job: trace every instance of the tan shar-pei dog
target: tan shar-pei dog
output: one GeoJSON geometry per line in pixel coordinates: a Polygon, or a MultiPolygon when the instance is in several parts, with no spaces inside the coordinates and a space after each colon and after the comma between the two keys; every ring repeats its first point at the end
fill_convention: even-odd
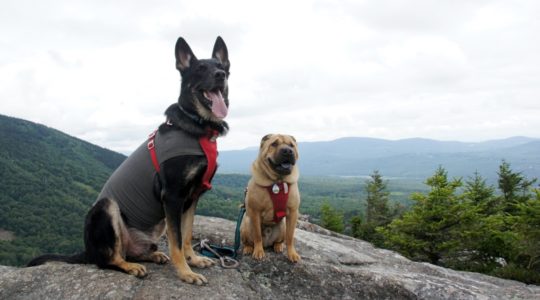
{"type": "Polygon", "coordinates": [[[251,168],[252,176],[249,182],[245,203],[246,212],[241,225],[241,238],[244,255],[252,254],[253,259],[262,260],[265,256],[264,248],[272,246],[275,252],[283,252],[285,242],[287,250],[287,256],[290,261],[297,262],[301,259],[295,248],[294,241],[294,235],[299,212],[300,196],[298,185],[299,171],[296,163],[298,159],[298,153],[296,141],[292,136],[279,134],[270,134],[262,137],[259,153],[251,168]]]}

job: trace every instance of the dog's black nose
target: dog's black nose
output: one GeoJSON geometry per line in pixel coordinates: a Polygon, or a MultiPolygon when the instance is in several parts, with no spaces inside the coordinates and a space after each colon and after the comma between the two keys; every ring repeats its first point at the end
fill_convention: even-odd
{"type": "Polygon", "coordinates": [[[285,147],[280,149],[280,154],[284,156],[293,156],[293,151],[292,149],[288,147],[285,147]]]}
{"type": "Polygon", "coordinates": [[[225,71],[221,70],[216,70],[214,74],[215,79],[217,80],[221,80],[225,79],[226,75],[225,71]]]}

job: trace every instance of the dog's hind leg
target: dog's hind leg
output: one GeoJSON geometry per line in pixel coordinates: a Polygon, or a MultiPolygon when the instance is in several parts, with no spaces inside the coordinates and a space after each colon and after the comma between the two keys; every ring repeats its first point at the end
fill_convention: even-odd
{"type": "Polygon", "coordinates": [[[166,264],[170,259],[166,254],[160,251],[156,251],[149,254],[148,259],[148,260],[157,264],[166,264]]]}
{"type": "MultiPolygon", "coordinates": [[[[156,247],[152,249],[153,251],[150,255],[150,259],[154,262],[160,264],[164,264],[171,260],[170,259],[166,254],[160,251],[157,251],[157,246],[158,245],[154,244],[152,245],[156,247]]],[[[154,227],[152,234],[152,238],[156,241],[163,236],[165,232],[166,222],[165,220],[164,220],[154,227]]]]}
{"type": "Polygon", "coordinates": [[[252,223],[251,230],[251,234],[253,241],[253,248],[252,257],[257,260],[261,260],[265,257],[264,246],[263,248],[262,225],[261,216],[256,212],[249,208],[248,208],[247,212],[249,215],[252,223]]]}
{"type": "Polygon", "coordinates": [[[251,222],[249,217],[247,213],[243,216],[243,217],[240,229],[241,240],[243,249],[243,255],[250,255],[253,251],[253,242],[251,238],[251,222]]]}
{"type": "Polygon", "coordinates": [[[128,262],[117,252],[115,252],[114,255],[109,263],[109,264],[118,268],[131,275],[141,278],[145,277],[147,275],[146,268],[146,267],[140,264],[136,263],[128,262]]]}
{"type": "Polygon", "coordinates": [[[165,220],[164,220],[153,227],[151,232],[140,231],[140,230],[133,228],[128,228],[128,234],[129,238],[127,241],[127,256],[130,261],[153,262],[159,264],[167,263],[170,259],[166,254],[158,250],[157,241],[163,234],[165,230],[165,220]]]}
{"type": "Polygon", "coordinates": [[[286,234],[285,223],[283,219],[279,224],[274,227],[272,234],[273,235],[272,240],[274,241],[273,246],[273,248],[276,253],[280,253],[283,252],[284,248],[284,241],[286,234]]]}
{"type": "Polygon", "coordinates": [[[142,265],[135,263],[130,263],[125,260],[126,254],[125,244],[127,240],[127,232],[126,227],[121,217],[119,208],[116,202],[111,199],[105,198],[98,201],[89,212],[86,218],[85,225],[85,246],[87,255],[89,262],[97,264],[101,268],[107,268],[118,269],[135,276],[140,277],[146,276],[146,268],[142,265]]]}
{"type": "Polygon", "coordinates": [[[273,245],[274,252],[279,253],[283,252],[284,248],[284,244],[283,241],[279,241],[281,242],[275,242],[273,245]]]}

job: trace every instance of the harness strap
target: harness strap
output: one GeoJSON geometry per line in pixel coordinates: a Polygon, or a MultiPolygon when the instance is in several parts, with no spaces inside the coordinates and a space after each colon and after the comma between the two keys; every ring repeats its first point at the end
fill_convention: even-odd
{"type": "Polygon", "coordinates": [[[204,190],[208,190],[212,188],[211,180],[216,170],[217,166],[217,142],[216,140],[217,132],[212,132],[207,136],[203,136],[199,138],[199,143],[206,157],[207,161],[207,167],[205,172],[203,176],[201,188],[204,190]]]}
{"type": "Polygon", "coordinates": [[[156,129],[155,131],[150,134],[148,138],[149,138],[149,140],[147,146],[148,150],[149,150],[153,166],[157,173],[161,172],[160,171],[160,166],[157,157],[155,147],[155,138],[157,131],[156,129]]]}
{"type": "Polygon", "coordinates": [[[285,181],[281,183],[276,183],[271,186],[266,187],[267,190],[272,200],[274,209],[274,222],[277,223],[281,221],[286,215],[287,204],[289,193],[288,185],[285,181]]]}

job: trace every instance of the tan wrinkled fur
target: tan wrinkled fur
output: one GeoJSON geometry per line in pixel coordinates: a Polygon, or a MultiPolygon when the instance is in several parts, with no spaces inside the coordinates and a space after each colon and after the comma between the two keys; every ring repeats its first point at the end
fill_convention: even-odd
{"type": "Polygon", "coordinates": [[[251,254],[256,259],[262,259],[265,255],[263,248],[273,245],[274,251],[283,252],[283,241],[287,248],[287,256],[291,262],[298,262],[301,258],[296,251],[294,244],[294,233],[298,217],[298,211],[300,203],[300,195],[298,187],[299,170],[295,163],[290,175],[281,176],[273,170],[267,159],[273,159],[282,147],[289,146],[294,150],[296,159],[298,159],[298,153],[296,141],[292,136],[278,134],[266,135],[262,140],[259,155],[252,165],[252,177],[249,182],[245,205],[246,212],[241,225],[241,237],[244,254],[251,254]],[[272,201],[265,187],[272,185],[277,182],[286,182],[289,187],[289,195],[287,204],[286,217],[277,224],[273,222],[274,213],[272,201]]]}

